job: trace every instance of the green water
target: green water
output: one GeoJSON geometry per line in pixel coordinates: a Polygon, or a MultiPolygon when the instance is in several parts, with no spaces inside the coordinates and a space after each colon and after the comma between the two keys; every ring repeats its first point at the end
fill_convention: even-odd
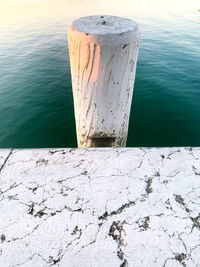
{"type": "MultiPolygon", "coordinates": [[[[41,22],[35,18],[33,23],[27,22],[26,27],[22,27],[23,22],[15,22],[1,26],[0,31],[0,147],[76,147],[76,139],[70,71],[67,47],[67,40],[66,31],[69,19],[73,19],[75,15],[68,14],[67,9],[70,1],[61,1],[63,6],[66,10],[65,14],[52,20],[48,17],[41,22]]],[[[128,146],[200,146],[200,140],[200,15],[196,9],[180,13],[174,12],[159,14],[159,16],[135,15],[127,11],[127,17],[138,21],[142,28],[142,38],[140,47],[129,128],[128,146]]]]}

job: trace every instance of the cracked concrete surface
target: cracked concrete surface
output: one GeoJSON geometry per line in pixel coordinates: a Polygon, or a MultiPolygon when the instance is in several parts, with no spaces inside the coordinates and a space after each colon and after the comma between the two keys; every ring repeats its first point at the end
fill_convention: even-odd
{"type": "Polygon", "coordinates": [[[184,266],[191,267],[195,266],[200,267],[200,148],[189,148],[161,148],[81,149],[52,149],[0,150],[0,267],[7,267],[15,266],[32,267],[58,266],[63,267],[90,267],[103,266],[114,267],[118,266],[145,267],[173,267],[184,266]]]}

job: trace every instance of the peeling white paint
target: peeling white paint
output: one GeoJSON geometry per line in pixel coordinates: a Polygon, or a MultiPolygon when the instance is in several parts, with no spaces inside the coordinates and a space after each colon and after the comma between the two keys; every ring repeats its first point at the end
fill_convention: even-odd
{"type": "Polygon", "coordinates": [[[93,266],[165,267],[185,266],[189,267],[200,266],[200,148],[143,148],[111,149],[41,149],[19,150],[0,150],[0,267],[23,266],[29,267],[58,266],[63,267],[70,266],[78,267],[93,266]]]}
{"type": "Polygon", "coordinates": [[[119,147],[126,146],[129,119],[133,90],[139,46],[140,32],[138,25],[134,21],[123,18],[112,16],[99,16],[94,16],[84,17],[74,21],[68,30],[68,35],[69,51],[73,91],[78,147],[110,147],[108,146],[119,147]]]}

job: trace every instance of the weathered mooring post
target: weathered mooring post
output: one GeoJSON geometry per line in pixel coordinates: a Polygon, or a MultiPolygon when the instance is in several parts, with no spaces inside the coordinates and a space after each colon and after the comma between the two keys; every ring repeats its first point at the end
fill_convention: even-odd
{"type": "Polygon", "coordinates": [[[139,45],[140,33],[136,22],[124,18],[113,16],[104,16],[96,15],[80,18],[74,21],[68,30],[68,39],[73,91],[76,125],[78,147],[119,147],[126,146],[130,111],[132,99],[139,45]]]}

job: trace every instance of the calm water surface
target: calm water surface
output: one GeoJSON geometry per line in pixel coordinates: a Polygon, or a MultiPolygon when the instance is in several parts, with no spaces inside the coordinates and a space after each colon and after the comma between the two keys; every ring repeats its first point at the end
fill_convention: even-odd
{"type": "Polygon", "coordinates": [[[200,14],[195,5],[190,8],[166,8],[162,9],[151,7],[133,6],[132,1],[127,0],[126,5],[122,4],[118,1],[71,1],[48,1],[40,2],[36,0],[31,2],[19,1],[11,1],[5,2],[0,12],[0,55],[0,147],[76,147],[76,140],[72,93],[67,45],[67,39],[66,30],[69,23],[77,17],[92,14],[117,14],[138,21],[142,29],[142,35],[133,98],[129,129],[128,146],[200,146],[200,14]]]}

